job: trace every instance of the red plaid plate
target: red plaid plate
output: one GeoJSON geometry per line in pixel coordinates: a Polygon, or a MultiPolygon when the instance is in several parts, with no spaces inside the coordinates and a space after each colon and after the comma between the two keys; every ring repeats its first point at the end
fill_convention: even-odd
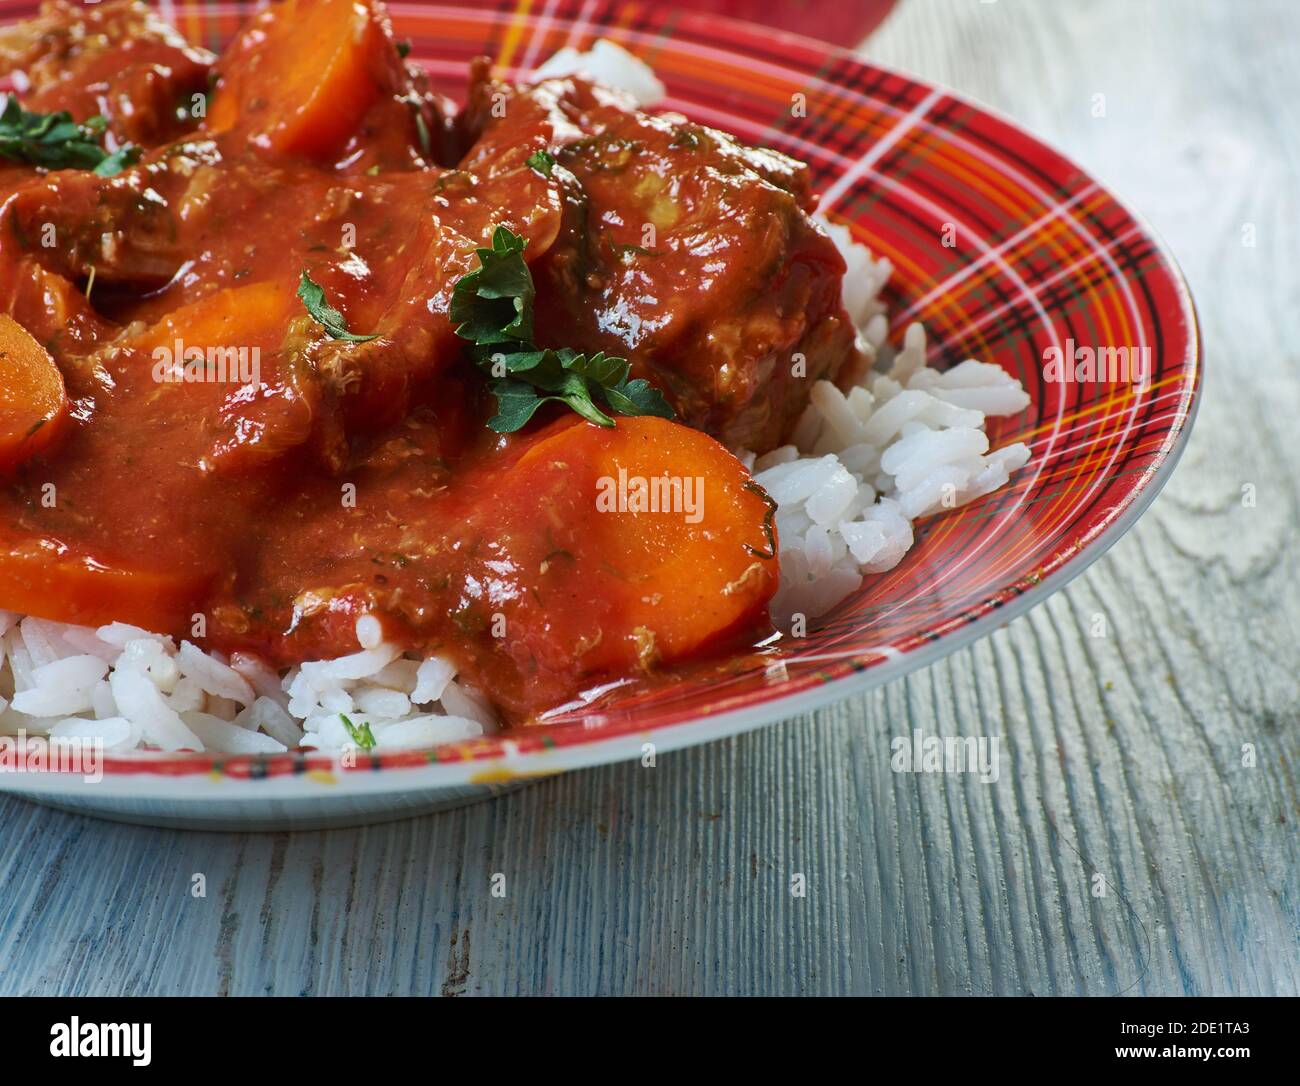
{"type": "MultiPolygon", "coordinates": [[[[1025,414],[988,424],[992,446],[1024,440],[1034,455],[1008,486],[960,510],[919,523],[917,545],[894,571],[868,580],[804,639],[677,674],[669,681],[616,692],[590,710],[560,714],[549,727],[432,750],[362,758],[358,769],[344,770],[324,755],[114,757],[105,767],[117,793],[160,792],[146,782],[178,777],[253,780],[261,798],[292,782],[327,781],[351,791],[420,791],[541,774],[636,755],[647,741],[662,749],[693,744],[790,716],[922,666],[994,629],[1064,585],[1117,540],[1161,489],[1186,441],[1200,391],[1199,341],[1192,300],[1173,260],[1145,224],[1084,171],[1010,122],[960,96],[807,39],[753,25],[646,5],[577,0],[453,7],[389,0],[395,26],[444,92],[459,96],[470,58],[489,53],[506,73],[524,74],[556,50],[608,37],[650,63],[669,89],[667,108],[808,161],[825,208],[897,269],[889,291],[895,336],[912,319],[926,322],[934,362],[974,357],[999,363],[1022,381],[1034,400],[1025,414]],[[1149,351],[1148,382],[1047,383],[1043,353],[1071,342],[1149,351]]],[[[160,4],[191,39],[218,49],[240,23],[245,4],[160,4]]],[[[5,19],[26,17],[35,3],[0,3],[5,19]]]]}

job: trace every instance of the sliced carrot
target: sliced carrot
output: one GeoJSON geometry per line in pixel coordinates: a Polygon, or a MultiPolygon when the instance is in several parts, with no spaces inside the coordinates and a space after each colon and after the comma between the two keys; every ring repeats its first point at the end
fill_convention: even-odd
{"type": "Polygon", "coordinates": [[[778,585],[778,569],[770,503],[736,458],[712,438],[686,426],[653,417],[619,418],[614,429],[585,424],[570,427],[525,455],[514,471],[535,503],[547,492],[536,488],[560,484],[555,496],[566,510],[567,532],[589,568],[575,571],[574,590],[587,578],[605,581],[619,600],[618,610],[607,618],[602,644],[587,654],[587,664],[602,667],[649,666],[684,658],[757,618],[778,585]]]}
{"type": "Polygon", "coordinates": [[[68,420],[69,406],[62,375],[49,353],[20,325],[9,316],[0,314],[0,474],[5,472],[52,447],[64,431],[68,420]]]}
{"type": "Polygon", "coordinates": [[[26,539],[15,541],[0,540],[0,607],[22,614],[30,614],[56,621],[95,626],[121,620],[156,632],[173,632],[187,627],[192,614],[199,610],[212,577],[206,573],[166,571],[107,563],[48,539],[26,539]]]}
{"type": "Polygon", "coordinates": [[[197,362],[222,363],[220,406],[208,404],[199,410],[212,410],[209,422],[213,443],[201,462],[207,470],[231,473],[257,468],[306,443],[312,436],[321,409],[318,383],[309,366],[294,352],[279,351],[291,321],[304,316],[304,309],[287,282],[265,281],[215,292],[174,310],[121,345],[145,355],[160,379],[171,369],[171,379],[184,383],[192,349],[197,362]]]}
{"type": "Polygon", "coordinates": [[[178,340],[188,347],[215,348],[257,347],[263,350],[277,348],[283,339],[289,321],[303,312],[291,286],[278,281],[262,281],[214,292],[171,311],[156,323],[123,342],[124,346],[152,350],[159,347],[173,348],[178,340]]]}
{"type": "Polygon", "coordinates": [[[563,419],[541,433],[518,459],[469,483],[475,494],[459,535],[467,551],[481,558],[482,568],[471,563],[465,584],[490,586],[486,612],[476,616],[474,603],[465,610],[467,625],[499,615],[490,653],[479,654],[473,662],[478,677],[515,716],[523,717],[572,693],[581,677],[649,672],[765,626],[767,605],[780,580],[771,502],[734,457],[708,435],[663,419],[619,417],[613,429],[563,419]]]}
{"type": "Polygon", "coordinates": [[[400,77],[401,67],[383,12],[370,0],[284,0],[253,17],[219,64],[220,78],[205,122],[209,131],[239,133],[267,150],[325,161],[342,149],[379,95],[400,77]]]}

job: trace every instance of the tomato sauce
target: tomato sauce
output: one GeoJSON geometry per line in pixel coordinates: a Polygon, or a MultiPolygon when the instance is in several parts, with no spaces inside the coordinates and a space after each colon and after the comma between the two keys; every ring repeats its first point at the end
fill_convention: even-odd
{"type": "MultiPolygon", "coordinates": [[[[819,377],[848,373],[856,362],[838,291],[843,264],[807,215],[812,206],[801,165],[677,120],[657,121],[577,78],[502,91],[503,118],[490,108],[500,86],[480,64],[467,109],[458,117],[400,57],[381,7],[338,0],[291,0],[260,13],[215,67],[136,13],[119,46],[140,56],[180,49],[186,61],[155,75],[179,94],[193,83],[193,64],[216,79],[208,113],[134,130],[142,158],[107,178],[85,169],[4,168],[0,175],[0,272],[27,381],[0,403],[0,607],[86,625],[122,620],[284,665],[356,651],[355,620],[370,613],[408,649],[445,654],[514,721],[527,722],[609,677],[666,675],[675,665],[764,636],[778,572],[771,503],[720,441],[778,440],[799,412],[781,366],[800,351],[819,377]],[[453,293],[502,226],[525,242],[541,345],[620,354],[666,393],[684,421],[621,416],[608,428],[549,404],[517,433],[493,432],[494,394],[449,317],[453,293]],[[346,325],[342,338],[297,297],[305,272],[346,325]],[[309,14],[319,32],[306,42],[291,29],[309,14]],[[47,424],[49,440],[24,445],[21,433],[47,424]],[[640,246],[639,222],[659,224],[653,244],[640,246]]],[[[60,80],[62,100],[82,120],[89,107],[67,80],[102,81],[103,54],[60,80]]],[[[41,71],[37,44],[9,61],[41,71]]],[[[86,17],[57,7],[45,19],[86,17]]]]}

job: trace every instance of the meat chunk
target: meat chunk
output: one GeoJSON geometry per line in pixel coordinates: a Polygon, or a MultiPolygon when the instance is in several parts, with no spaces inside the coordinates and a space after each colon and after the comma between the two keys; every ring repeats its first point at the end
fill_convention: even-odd
{"type": "Polygon", "coordinates": [[[479,180],[462,171],[412,170],[348,177],[288,158],[267,162],[246,149],[230,160],[222,156],[219,138],[193,138],[153,152],[138,164],[106,179],[87,171],[61,171],[21,184],[0,209],[0,285],[19,281],[18,269],[27,268],[69,284],[82,282],[100,310],[120,323],[153,323],[182,307],[255,283],[277,284],[291,296],[305,271],[364,341],[329,338],[295,299],[291,308],[299,326],[279,323],[286,347],[302,354],[321,386],[327,420],[337,407],[347,432],[372,431],[400,417],[438,375],[461,358],[464,343],[455,334],[448,314],[454,283],[477,266],[476,249],[488,243],[496,226],[506,226],[528,240],[529,258],[541,259],[560,229],[562,202],[555,182],[522,165],[479,180]],[[58,245],[41,244],[50,235],[58,245]]]}
{"type": "MultiPolygon", "coordinates": [[[[422,174],[418,193],[404,185],[408,230],[400,238],[387,268],[384,288],[371,299],[375,339],[359,343],[331,339],[318,342],[307,352],[328,386],[346,403],[349,426],[372,428],[406,411],[421,387],[444,372],[463,355],[464,341],[456,337],[449,310],[456,281],[479,266],[476,250],[488,245],[496,227],[505,226],[526,239],[529,259],[539,263],[555,242],[561,223],[561,199],[555,184],[525,166],[479,181],[457,170],[432,178],[422,174]]],[[[321,275],[343,286],[336,269],[325,267],[321,275]]]]}
{"type": "Polygon", "coordinates": [[[767,448],[786,438],[817,380],[847,377],[857,366],[854,334],[839,293],[845,266],[832,241],[809,215],[811,200],[804,166],[778,153],[748,149],[724,134],[671,115],[653,116],[638,111],[620,95],[578,77],[549,80],[521,89],[493,81],[480,66],[461,125],[474,142],[462,167],[487,177],[527,160],[556,177],[565,200],[562,230],[548,254],[535,265],[539,343],[628,357],[635,373],[661,387],[683,420],[733,447],[767,448]]]}
{"type": "Polygon", "coordinates": [[[25,108],[38,112],[68,111],[79,121],[102,114],[115,141],[149,147],[160,145],[195,127],[202,112],[214,55],[190,44],[168,24],[153,14],[143,3],[125,0],[84,7],[61,0],[46,0],[37,19],[0,31],[0,74],[13,74],[25,108]]]}

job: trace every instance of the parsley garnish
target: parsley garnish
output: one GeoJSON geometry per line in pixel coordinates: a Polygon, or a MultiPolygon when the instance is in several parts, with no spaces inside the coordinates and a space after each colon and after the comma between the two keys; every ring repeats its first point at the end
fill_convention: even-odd
{"type": "Polygon", "coordinates": [[[643,379],[630,380],[629,361],[599,353],[589,355],[569,349],[540,348],[532,343],[535,288],[523,254],[526,242],[505,227],[495,229],[491,249],[477,249],[480,268],[463,276],[455,285],[449,312],[458,336],[471,342],[470,353],[479,368],[494,378],[489,385],[498,402],[498,412],[487,424],[498,433],[514,432],[524,426],[544,403],[561,402],[589,421],[607,427],[616,423],[602,408],[627,416],[652,415],[671,419],[674,413],[660,392],[643,379]]]}
{"type": "Polygon", "coordinates": [[[526,165],[544,177],[550,178],[556,161],[555,157],[544,149],[533,153],[526,160],[526,165]]]}
{"type": "Polygon", "coordinates": [[[532,308],[535,292],[530,273],[522,257],[525,242],[505,227],[497,227],[492,238],[492,249],[476,249],[480,268],[461,277],[455,285],[450,306],[450,318],[456,325],[455,334],[479,346],[523,351],[531,349],[532,325],[532,308]]]}
{"type": "Polygon", "coordinates": [[[13,161],[53,169],[74,168],[92,170],[102,176],[111,176],[140,158],[141,150],[129,144],[110,154],[99,143],[107,126],[107,118],[96,116],[83,123],[76,123],[67,111],[43,114],[24,110],[14,95],[9,95],[0,116],[0,157],[13,161]]]}
{"type": "Polygon", "coordinates": [[[615,421],[598,406],[598,400],[618,414],[633,416],[648,415],[671,418],[674,414],[659,392],[643,379],[629,380],[630,365],[626,360],[598,353],[587,355],[568,349],[546,349],[490,356],[480,367],[492,372],[494,367],[502,368],[507,376],[495,379],[490,386],[498,401],[498,413],[487,425],[496,432],[512,432],[524,426],[541,406],[548,402],[564,403],[582,417],[602,426],[613,426],[615,421]]]}
{"type": "Polygon", "coordinates": [[[107,156],[95,166],[93,172],[102,177],[114,176],[122,170],[138,161],[142,153],[141,148],[128,143],[107,156]]]}
{"type": "Polygon", "coordinates": [[[352,741],[362,750],[368,752],[374,748],[377,741],[368,722],[364,722],[359,726],[354,724],[346,715],[340,714],[340,718],[352,741]]]}
{"type": "Polygon", "coordinates": [[[301,274],[297,295],[302,301],[309,314],[324,327],[331,338],[353,342],[366,342],[378,338],[378,334],[366,335],[357,335],[350,332],[342,314],[327,302],[323,289],[311,279],[305,269],[301,274]]]}
{"type": "Polygon", "coordinates": [[[414,119],[417,131],[417,136],[420,145],[421,157],[427,161],[432,160],[431,134],[425,119],[417,104],[414,108],[414,119]]]}

